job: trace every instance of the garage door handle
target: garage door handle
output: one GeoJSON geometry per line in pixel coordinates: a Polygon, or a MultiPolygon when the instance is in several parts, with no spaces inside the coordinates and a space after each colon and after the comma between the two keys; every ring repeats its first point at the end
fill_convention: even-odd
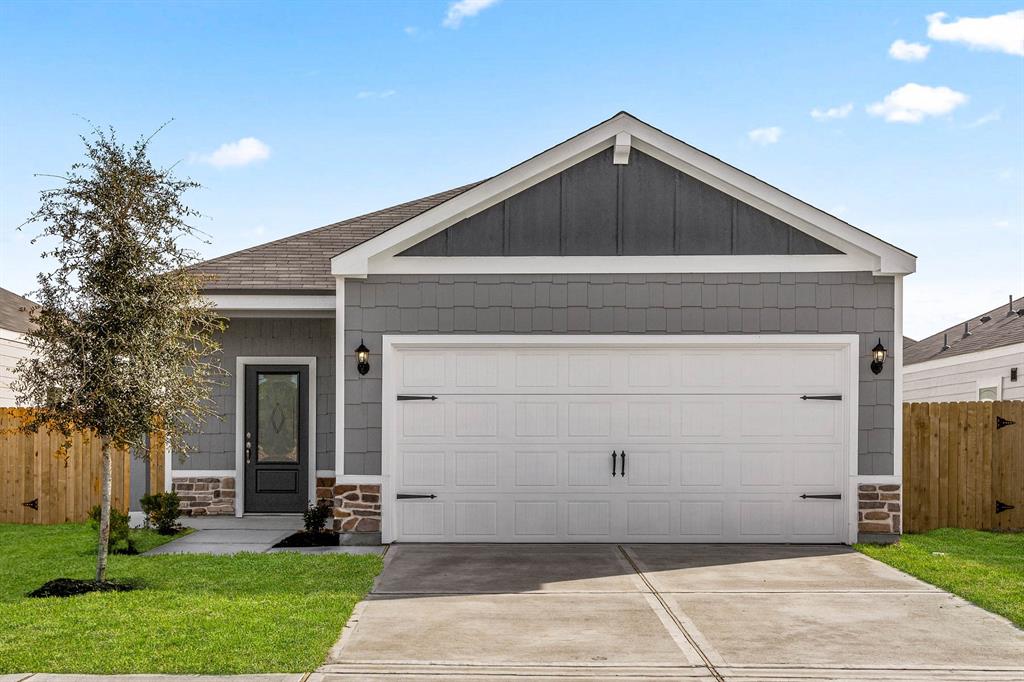
{"type": "Polygon", "coordinates": [[[621,460],[620,477],[626,477],[626,454],[624,450],[621,454],[621,460]]]}
{"type": "Polygon", "coordinates": [[[615,451],[614,450],[611,456],[612,458],[612,469],[611,474],[614,478],[616,475],[616,464],[617,452],[615,451]]]}

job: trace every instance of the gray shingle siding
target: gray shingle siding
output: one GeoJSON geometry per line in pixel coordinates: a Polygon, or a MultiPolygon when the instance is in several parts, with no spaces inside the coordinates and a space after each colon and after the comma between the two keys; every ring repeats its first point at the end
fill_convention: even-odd
{"type": "Polygon", "coordinates": [[[860,337],[859,474],[888,475],[893,473],[893,362],[889,362],[877,377],[868,370],[870,351],[880,336],[885,347],[894,349],[894,279],[862,273],[799,273],[651,275],[613,275],[371,276],[364,280],[346,280],[346,348],[354,348],[363,338],[374,355],[369,375],[359,377],[352,362],[345,362],[346,409],[345,414],[346,474],[375,475],[380,473],[381,427],[381,335],[386,334],[490,333],[738,333],[858,333],[860,337]]]}
{"type": "Polygon", "coordinates": [[[210,419],[203,423],[198,434],[189,439],[192,452],[183,462],[176,454],[172,459],[173,469],[235,469],[235,447],[236,389],[235,366],[237,356],[315,356],[317,360],[316,385],[316,465],[318,469],[334,469],[335,319],[270,319],[240,318],[231,320],[229,328],[221,337],[222,349],[218,363],[229,373],[221,378],[212,395],[218,413],[223,419],[210,419]]]}

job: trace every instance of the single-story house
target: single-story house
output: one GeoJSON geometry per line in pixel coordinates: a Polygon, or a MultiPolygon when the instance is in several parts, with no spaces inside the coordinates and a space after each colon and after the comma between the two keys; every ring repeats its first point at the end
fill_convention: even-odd
{"type": "Polygon", "coordinates": [[[0,407],[16,407],[16,397],[11,385],[15,379],[15,368],[18,362],[29,355],[30,351],[25,336],[31,327],[30,314],[36,304],[30,300],[0,287],[0,407]]]}
{"type": "Polygon", "coordinates": [[[905,348],[903,374],[903,402],[937,402],[1024,399],[1024,377],[1019,375],[1024,366],[1024,297],[1015,300],[1010,295],[1008,303],[909,345],[905,348]]]}
{"type": "Polygon", "coordinates": [[[356,533],[381,533],[385,542],[854,542],[861,533],[900,532],[901,421],[893,419],[901,372],[902,279],[915,270],[915,257],[623,112],[491,178],[206,261],[197,270],[214,278],[204,292],[229,319],[221,361],[232,377],[214,397],[222,419],[207,421],[187,458],[169,454],[168,475],[192,513],[294,513],[320,497],[333,503],[336,528],[356,533]]]}

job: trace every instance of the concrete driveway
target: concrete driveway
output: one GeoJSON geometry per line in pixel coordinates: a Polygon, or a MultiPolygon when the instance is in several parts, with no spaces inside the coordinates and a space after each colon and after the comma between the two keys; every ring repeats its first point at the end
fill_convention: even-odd
{"type": "Polygon", "coordinates": [[[569,679],[799,680],[1017,680],[1024,679],[1024,633],[1003,619],[842,546],[685,545],[395,545],[387,555],[385,567],[372,594],[358,608],[316,679],[326,681],[360,679],[569,679]]]}

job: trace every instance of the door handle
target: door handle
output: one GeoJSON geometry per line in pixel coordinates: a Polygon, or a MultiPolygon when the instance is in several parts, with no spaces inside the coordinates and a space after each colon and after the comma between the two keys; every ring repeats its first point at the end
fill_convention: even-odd
{"type": "Polygon", "coordinates": [[[615,451],[614,450],[611,456],[612,458],[612,471],[611,473],[612,477],[616,477],[616,464],[617,452],[615,451]]]}
{"type": "Polygon", "coordinates": [[[246,431],[245,438],[245,459],[247,464],[251,462],[251,433],[246,431]]]}
{"type": "Polygon", "coordinates": [[[624,450],[621,454],[621,460],[620,477],[626,477],[626,454],[624,450]]]}

